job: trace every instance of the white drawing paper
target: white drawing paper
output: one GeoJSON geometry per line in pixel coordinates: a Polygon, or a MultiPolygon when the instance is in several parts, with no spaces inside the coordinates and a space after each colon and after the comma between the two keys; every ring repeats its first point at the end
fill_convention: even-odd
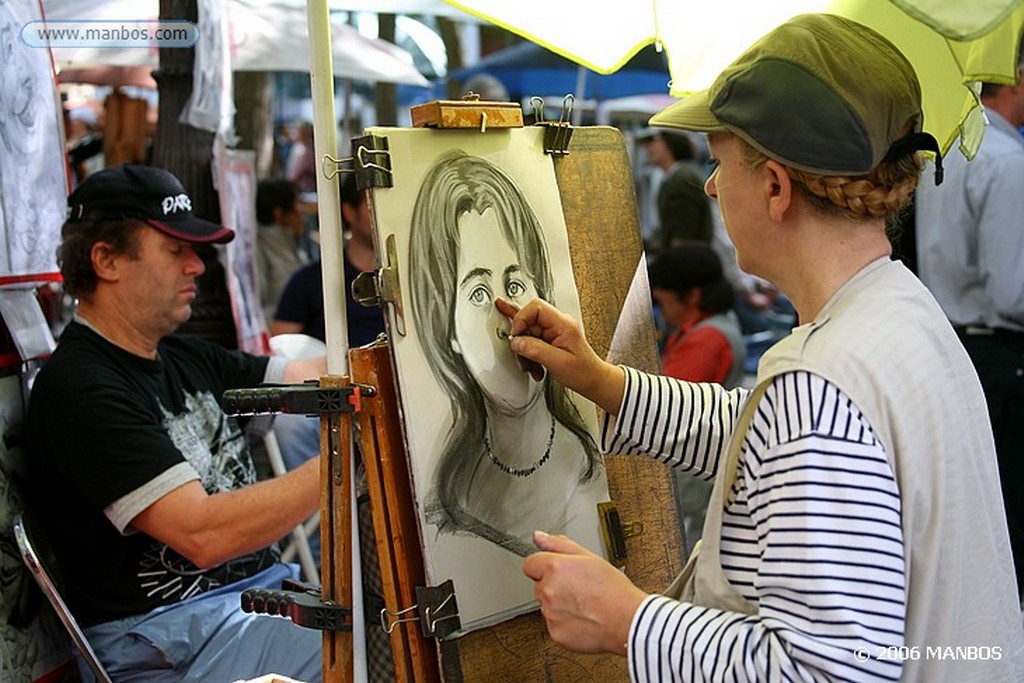
{"type": "Polygon", "coordinates": [[[463,631],[486,626],[535,608],[532,582],[520,571],[523,557],[533,551],[532,530],[563,533],[604,556],[596,504],[609,500],[603,461],[596,445],[597,424],[594,406],[546,378],[538,382],[521,370],[508,347],[508,322],[492,304],[497,296],[521,305],[538,295],[579,320],[580,311],[552,158],[542,151],[543,130],[531,128],[489,132],[378,128],[367,132],[387,137],[394,187],[373,190],[373,208],[379,245],[395,235],[406,335],[398,335],[392,309],[389,320],[428,580],[432,586],[453,579],[463,631]]]}

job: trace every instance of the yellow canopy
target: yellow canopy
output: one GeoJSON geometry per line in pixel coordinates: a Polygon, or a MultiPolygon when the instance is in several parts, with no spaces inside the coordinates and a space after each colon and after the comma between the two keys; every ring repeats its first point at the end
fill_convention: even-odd
{"type": "Polygon", "coordinates": [[[903,51],[917,71],[924,97],[924,129],[937,137],[944,154],[959,136],[963,153],[970,159],[977,150],[985,125],[978,98],[979,82],[1015,82],[1017,72],[1016,50],[1024,21],[1024,0],[772,0],[764,3],[745,0],[632,0],[619,4],[589,0],[445,0],[452,5],[523,36],[600,73],[612,73],[644,46],[654,42],[667,52],[671,80],[665,88],[678,98],[708,87],[720,71],[758,38],[794,15],[809,12],[829,12],[849,17],[882,33],[903,51]]]}

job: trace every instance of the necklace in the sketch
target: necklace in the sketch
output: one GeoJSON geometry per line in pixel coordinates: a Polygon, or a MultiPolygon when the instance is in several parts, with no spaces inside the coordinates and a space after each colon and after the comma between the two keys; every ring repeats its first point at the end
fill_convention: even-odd
{"type": "Polygon", "coordinates": [[[550,457],[556,428],[554,416],[552,414],[550,432],[545,451],[541,457],[531,466],[527,468],[515,468],[508,465],[500,460],[493,454],[488,436],[484,434],[484,443],[486,452],[491,461],[503,472],[509,475],[522,478],[528,477],[534,473],[547,462],[550,457]]]}

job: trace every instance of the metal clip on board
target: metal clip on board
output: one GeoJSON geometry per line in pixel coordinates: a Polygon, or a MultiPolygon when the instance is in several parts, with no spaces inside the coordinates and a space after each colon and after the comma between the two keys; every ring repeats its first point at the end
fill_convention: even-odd
{"type": "Polygon", "coordinates": [[[611,502],[597,504],[602,535],[609,562],[617,567],[621,568],[625,566],[627,557],[626,538],[642,535],[644,528],[642,522],[635,522],[627,523],[623,522],[615,504],[611,502]]]}
{"type": "Polygon", "coordinates": [[[545,128],[544,145],[544,152],[555,156],[564,156],[569,153],[568,148],[573,132],[573,128],[570,122],[575,100],[575,96],[570,93],[564,96],[558,119],[550,121],[545,119],[543,98],[537,97],[530,98],[534,113],[535,124],[545,128]]]}
{"type": "Polygon", "coordinates": [[[380,624],[383,630],[389,635],[400,623],[419,622],[424,637],[442,640],[461,628],[457,602],[452,580],[448,580],[436,587],[416,587],[417,604],[394,612],[383,607],[379,614],[380,624]]]}

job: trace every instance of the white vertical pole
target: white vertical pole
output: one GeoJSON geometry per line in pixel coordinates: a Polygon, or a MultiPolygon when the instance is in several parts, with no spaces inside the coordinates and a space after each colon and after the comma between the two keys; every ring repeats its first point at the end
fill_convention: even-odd
{"type": "Polygon", "coordinates": [[[328,375],[345,375],[348,370],[348,354],[346,308],[339,296],[344,285],[339,188],[337,176],[328,179],[324,173],[323,160],[325,155],[338,157],[330,23],[330,18],[326,0],[308,0],[307,7],[310,40],[311,88],[313,107],[314,139],[317,167],[316,182],[321,259],[324,290],[328,375]]]}
{"type": "MultiPolygon", "coordinates": [[[[311,87],[314,121],[314,144],[317,162],[316,180],[322,277],[324,292],[327,371],[331,376],[348,374],[348,347],[344,276],[343,243],[338,178],[336,174],[329,178],[324,173],[323,160],[325,156],[338,157],[336,129],[334,79],[330,16],[326,0],[307,0],[307,15],[310,43],[311,87]]],[[[352,609],[354,677],[356,681],[368,681],[365,641],[365,623],[363,615],[361,570],[356,498],[354,489],[355,469],[353,462],[349,492],[352,502],[351,546],[352,550],[352,609]]],[[[350,440],[349,449],[354,458],[354,449],[350,440]]]]}

